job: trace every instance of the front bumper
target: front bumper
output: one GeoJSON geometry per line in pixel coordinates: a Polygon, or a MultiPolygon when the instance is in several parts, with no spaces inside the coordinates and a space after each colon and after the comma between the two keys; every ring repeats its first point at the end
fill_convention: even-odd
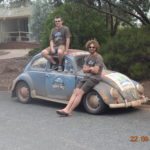
{"type": "Polygon", "coordinates": [[[129,102],[125,100],[125,102],[124,103],[114,104],[109,104],[109,107],[112,108],[123,108],[132,107],[136,107],[142,105],[144,103],[148,102],[150,99],[149,99],[146,97],[143,98],[135,101],[131,101],[129,102]]]}

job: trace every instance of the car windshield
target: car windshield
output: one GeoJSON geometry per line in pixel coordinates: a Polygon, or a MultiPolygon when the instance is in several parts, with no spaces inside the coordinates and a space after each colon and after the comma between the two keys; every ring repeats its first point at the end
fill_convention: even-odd
{"type": "Polygon", "coordinates": [[[33,63],[31,65],[32,68],[37,69],[45,69],[46,67],[47,61],[48,60],[43,57],[41,57],[33,61],[33,63]]]}

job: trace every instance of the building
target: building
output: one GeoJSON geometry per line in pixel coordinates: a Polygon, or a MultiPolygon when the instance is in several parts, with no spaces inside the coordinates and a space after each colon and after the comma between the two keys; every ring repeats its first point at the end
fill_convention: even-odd
{"type": "MultiPolygon", "coordinates": [[[[5,45],[9,43],[15,43],[15,45],[22,43],[28,43],[28,47],[30,44],[32,45],[36,43],[36,42],[33,36],[32,37],[32,33],[30,30],[30,21],[32,13],[32,6],[30,5],[22,5],[21,7],[13,8],[0,8],[0,48],[4,46],[1,45],[5,45]]],[[[36,45],[35,47],[37,47],[36,45]]]]}

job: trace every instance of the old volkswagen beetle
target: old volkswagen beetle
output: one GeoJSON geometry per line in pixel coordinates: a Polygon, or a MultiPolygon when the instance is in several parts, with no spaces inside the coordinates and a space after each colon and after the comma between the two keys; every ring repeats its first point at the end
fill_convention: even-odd
{"type": "MultiPolygon", "coordinates": [[[[33,98],[52,101],[62,103],[68,103],[69,98],[71,95],[75,87],[79,80],[83,78],[84,74],[81,68],[83,67],[84,59],[89,53],[85,51],[80,50],[76,50],[70,49],[68,54],[64,58],[64,72],[59,72],[55,70],[51,69],[51,65],[49,61],[42,57],[40,53],[34,56],[31,60],[27,65],[24,70],[13,82],[11,90],[12,94],[12,97],[17,97],[20,102],[24,103],[28,103],[33,98]]],[[[123,108],[139,106],[143,103],[146,103],[148,100],[148,98],[144,96],[144,89],[142,85],[123,74],[113,71],[104,68],[102,72],[102,80],[89,92],[84,96],[82,101],[84,107],[87,112],[94,114],[99,114],[104,112],[108,108],[123,108]]],[[[56,60],[58,59],[56,55],[56,60]]]]}

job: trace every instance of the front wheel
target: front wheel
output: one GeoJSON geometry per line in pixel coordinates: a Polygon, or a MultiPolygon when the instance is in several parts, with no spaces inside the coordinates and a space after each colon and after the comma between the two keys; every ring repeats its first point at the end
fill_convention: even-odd
{"type": "Polygon", "coordinates": [[[30,89],[27,83],[23,81],[22,81],[18,83],[16,87],[16,95],[18,100],[22,103],[29,103],[31,100],[30,89]]]}
{"type": "Polygon", "coordinates": [[[100,114],[106,111],[107,110],[107,106],[103,101],[99,94],[95,91],[94,90],[90,92],[85,95],[83,99],[83,105],[85,109],[88,113],[95,114],[100,114]]]}

